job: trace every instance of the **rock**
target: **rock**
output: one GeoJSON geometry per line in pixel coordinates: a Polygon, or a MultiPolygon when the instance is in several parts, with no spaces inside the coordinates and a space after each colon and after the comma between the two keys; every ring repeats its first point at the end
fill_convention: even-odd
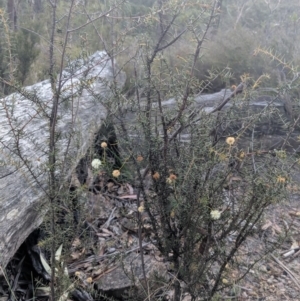
{"type": "MultiPolygon", "coordinates": [[[[0,100],[0,186],[1,190],[0,209],[0,266],[4,269],[10,259],[21,244],[33,230],[40,225],[48,208],[47,199],[49,176],[48,169],[49,151],[49,118],[52,109],[53,95],[50,80],[46,80],[31,86],[20,89],[18,93],[12,94],[0,100]]],[[[112,63],[106,52],[98,51],[85,60],[81,59],[70,64],[62,73],[62,90],[59,101],[56,131],[57,147],[56,158],[58,166],[56,173],[57,181],[62,184],[68,180],[80,160],[94,141],[94,136],[101,126],[102,122],[106,117],[106,110],[102,103],[110,98],[111,92],[108,85],[113,80],[112,63]]],[[[121,87],[125,81],[124,73],[120,73],[117,81],[121,87]]]]}
{"type": "MultiPolygon", "coordinates": [[[[223,122],[222,126],[227,128],[224,132],[222,128],[222,136],[235,134],[235,138],[238,133],[244,133],[239,139],[239,147],[245,149],[252,148],[253,137],[254,141],[253,150],[269,150],[280,149],[284,143],[285,150],[292,152],[300,152],[300,142],[298,138],[300,134],[299,125],[294,128],[288,136],[286,143],[285,140],[289,130],[287,126],[289,123],[293,124],[290,114],[286,112],[284,101],[280,99],[277,95],[272,96],[255,92],[255,95],[245,97],[242,93],[229,100],[221,111],[223,122]],[[245,128],[246,120],[252,119],[256,113],[256,120],[247,128],[245,128]],[[228,114],[228,108],[233,110],[234,114],[228,114]]],[[[189,108],[189,112],[194,110],[199,113],[204,112],[209,114],[223,102],[227,98],[233,93],[228,89],[224,89],[219,92],[211,94],[202,94],[190,99],[191,105],[189,108]]],[[[180,106],[180,99],[171,98],[162,102],[163,111],[166,116],[173,116],[180,106]]],[[[132,124],[136,123],[136,107],[134,106],[129,109],[124,116],[125,120],[132,124]]],[[[134,139],[137,145],[141,144],[141,137],[134,132],[129,132],[134,139]]],[[[189,138],[188,131],[184,132],[179,135],[182,142],[188,142],[189,138]]],[[[153,111],[153,116],[159,115],[157,103],[153,103],[152,107],[153,111]]],[[[146,102],[144,99],[140,104],[146,106],[146,102]]]]}
{"type": "MultiPolygon", "coordinates": [[[[284,101],[280,99],[276,94],[273,98],[271,95],[258,94],[244,98],[244,96],[238,96],[243,99],[236,98],[238,100],[231,99],[223,108],[224,116],[228,123],[227,128],[223,135],[230,135],[243,129],[243,134],[239,140],[239,145],[241,148],[248,149],[254,141],[253,147],[255,151],[256,149],[265,150],[269,150],[280,149],[286,139],[288,131],[286,124],[291,122],[291,116],[286,112],[284,101]],[[244,123],[249,117],[253,118],[255,113],[257,117],[252,126],[247,129],[244,127],[244,123]],[[227,116],[227,112],[230,107],[234,113],[231,117],[227,116]]],[[[209,113],[221,103],[232,92],[224,89],[219,92],[211,94],[202,95],[195,97],[195,104],[207,113],[209,113]]],[[[292,152],[300,152],[300,143],[298,137],[300,133],[299,127],[296,126],[294,130],[291,132],[285,145],[285,150],[292,152]]]]}
{"type": "MultiPolygon", "coordinates": [[[[125,293],[127,289],[134,287],[138,287],[144,278],[140,254],[130,253],[129,255],[119,258],[119,262],[116,268],[110,272],[106,274],[97,281],[98,288],[104,292],[113,293],[115,297],[121,297],[125,293]]],[[[154,258],[154,256],[148,255],[144,255],[145,268],[145,272],[147,279],[148,279],[155,274],[161,276],[166,277],[166,265],[154,258]]]]}

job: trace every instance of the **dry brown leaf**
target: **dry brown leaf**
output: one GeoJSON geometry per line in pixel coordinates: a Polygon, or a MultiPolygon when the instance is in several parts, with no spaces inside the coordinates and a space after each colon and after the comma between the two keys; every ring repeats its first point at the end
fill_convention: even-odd
{"type": "Polygon", "coordinates": [[[137,199],[137,195],[126,195],[122,196],[119,196],[119,198],[124,199],[137,199]]]}
{"type": "Polygon", "coordinates": [[[76,260],[80,258],[81,257],[81,253],[79,252],[72,252],[71,255],[70,255],[73,260],[76,260]]]}
{"type": "Polygon", "coordinates": [[[118,188],[117,194],[119,195],[123,195],[122,194],[126,193],[126,189],[127,191],[126,186],[122,185],[118,188]]]}
{"type": "Polygon", "coordinates": [[[103,276],[108,273],[109,273],[117,268],[119,266],[115,266],[107,270],[100,275],[94,279],[94,283],[97,279],[98,280],[103,276]]]}
{"type": "Polygon", "coordinates": [[[105,247],[107,246],[102,246],[99,250],[98,255],[101,256],[105,254],[107,248],[105,247]]]}
{"type": "Polygon", "coordinates": [[[79,238],[77,237],[73,240],[72,245],[72,247],[76,248],[80,246],[81,244],[81,242],[79,238]]]}
{"type": "Polygon", "coordinates": [[[100,237],[107,238],[105,237],[110,237],[113,235],[106,233],[96,233],[97,236],[100,237]]]}
{"type": "Polygon", "coordinates": [[[280,226],[276,224],[273,224],[272,227],[275,231],[277,234],[281,234],[282,232],[282,230],[280,226]]]}
{"type": "Polygon", "coordinates": [[[105,228],[102,228],[101,231],[107,234],[109,234],[113,236],[114,234],[114,233],[105,228]]]}
{"type": "Polygon", "coordinates": [[[91,265],[91,263],[89,262],[85,263],[81,266],[85,269],[88,269],[91,265]]]}
{"type": "Polygon", "coordinates": [[[91,272],[94,268],[93,266],[90,266],[86,268],[85,271],[87,273],[91,272]]]}
{"type": "Polygon", "coordinates": [[[76,271],[75,274],[75,276],[79,279],[83,281],[84,280],[87,278],[86,274],[82,271],[76,271]]]}
{"type": "Polygon", "coordinates": [[[289,214],[291,217],[300,217],[300,211],[290,211],[289,214]]]}
{"type": "Polygon", "coordinates": [[[267,222],[260,228],[264,231],[268,229],[268,228],[272,226],[272,222],[269,220],[265,221],[267,222]]]}
{"type": "Polygon", "coordinates": [[[128,235],[127,243],[129,247],[130,246],[135,242],[135,241],[133,237],[131,236],[133,235],[128,235]]]}
{"type": "Polygon", "coordinates": [[[294,239],[292,237],[292,245],[290,249],[298,249],[299,247],[299,242],[298,242],[294,239]]]}
{"type": "Polygon", "coordinates": [[[149,244],[147,245],[143,248],[147,251],[157,250],[156,249],[156,248],[153,244],[149,244]]]}
{"type": "Polygon", "coordinates": [[[130,184],[126,183],[126,187],[129,194],[132,195],[133,195],[134,191],[133,187],[130,185],[130,184]]]}
{"type": "Polygon", "coordinates": [[[72,259],[76,260],[77,259],[84,255],[85,254],[85,250],[87,249],[84,248],[80,251],[76,251],[71,253],[71,255],[72,259]]]}
{"type": "Polygon", "coordinates": [[[98,276],[102,274],[105,270],[106,269],[102,267],[100,268],[99,268],[96,270],[92,272],[92,276],[93,278],[98,276]]]}
{"type": "Polygon", "coordinates": [[[93,185],[94,180],[94,176],[92,171],[89,167],[88,170],[88,174],[86,179],[86,183],[87,187],[92,187],[93,185]]]}
{"type": "Polygon", "coordinates": [[[112,182],[108,182],[107,184],[107,188],[108,192],[110,192],[114,191],[114,186],[116,185],[112,182]]]}

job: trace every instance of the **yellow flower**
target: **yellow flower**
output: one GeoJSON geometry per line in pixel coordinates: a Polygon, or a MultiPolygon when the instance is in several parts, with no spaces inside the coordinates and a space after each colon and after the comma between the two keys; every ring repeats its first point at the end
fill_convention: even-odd
{"type": "Polygon", "coordinates": [[[137,161],[139,162],[143,161],[144,158],[140,155],[138,156],[137,157],[137,161]]]}
{"type": "Polygon", "coordinates": [[[174,127],[170,127],[167,129],[167,133],[170,134],[172,132],[173,128],[174,127]]]}
{"type": "Polygon", "coordinates": [[[94,159],[91,164],[93,165],[91,166],[95,169],[99,169],[99,168],[102,164],[102,162],[98,159],[94,159]]]}
{"type": "Polygon", "coordinates": [[[170,214],[170,217],[173,218],[175,217],[175,210],[173,209],[170,214]]]}
{"type": "Polygon", "coordinates": [[[106,142],[102,142],[101,145],[102,148],[106,148],[107,147],[107,143],[106,142]]]}
{"type": "Polygon", "coordinates": [[[227,284],[230,282],[225,278],[223,278],[222,281],[222,283],[226,285],[227,284]]]}
{"type": "Polygon", "coordinates": [[[89,284],[93,282],[93,281],[92,277],[88,277],[86,280],[87,284],[88,282],[89,284]]]}
{"type": "Polygon", "coordinates": [[[277,181],[277,183],[285,183],[286,182],[286,178],[281,176],[278,176],[277,181]]]}
{"type": "Polygon", "coordinates": [[[274,151],[276,152],[276,156],[281,159],[285,159],[287,156],[285,150],[277,150],[279,151],[274,151]]]}
{"type": "Polygon", "coordinates": [[[233,137],[227,137],[226,139],[226,143],[230,145],[230,146],[234,144],[235,142],[235,138],[233,137]]]}
{"type": "Polygon", "coordinates": [[[177,176],[175,174],[171,173],[169,177],[168,177],[166,181],[167,181],[168,184],[170,184],[174,183],[177,178],[177,176]]]}
{"type": "Polygon", "coordinates": [[[218,210],[212,210],[210,213],[211,218],[214,220],[218,220],[221,216],[221,212],[218,210]]]}
{"type": "Polygon", "coordinates": [[[139,212],[141,213],[145,211],[145,208],[142,204],[139,208],[138,206],[138,212],[139,212]]]}
{"type": "Polygon", "coordinates": [[[245,151],[244,153],[243,151],[239,153],[239,157],[240,159],[244,159],[245,157],[245,151]]]}
{"type": "Polygon", "coordinates": [[[153,177],[154,180],[158,180],[160,178],[160,174],[157,172],[155,172],[152,177],[153,177]]]}
{"type": "Polygon", "coordinates": [[[114,178],[115,176],[116,178],[120,176],[120,174],[121,174],[119,170],[113,170],[112,174],[114,178]]]}

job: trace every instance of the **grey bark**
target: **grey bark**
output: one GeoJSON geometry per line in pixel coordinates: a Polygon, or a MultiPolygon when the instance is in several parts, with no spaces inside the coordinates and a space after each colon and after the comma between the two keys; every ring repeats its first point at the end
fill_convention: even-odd
{"type": "Polygon", "coordinates": [[[9,18],[9,22],[11,29],[16,30],[17,26],[17,14],[15,5],[14,0],[7,0],[7,13],[9,18]]]}
{"type": "MultiPolygon", "coordinates": [[[[22,243],[34,229],[40,225],[47,210],[48,176],[49,114],[50,116],[53,95],[50,80],[45,80],[0,100],[0,186],[1,190],[0,203],[0,274],[16,251],[22,243]]],[[[70,177],[78,162],[84,155],[94,140],[94,135],[99,129],[106,115],[106,110],[104,104],[112,95],[107,85],[113,80],[111,61],[105,52],[98,51],[86,60],[78,60],[69,65],[63,72],[63,92],[60,96],[57,129],[57,178],[62,187],[70,177]]],[[[125,81],[124,74],[120,74],[117,80],[121,86],[125,81]]]]}
{"type": "MultiPolygon", "coordinates": [[[[300,143],[298,137],[300,133],[297,123],[293,128],[287,128],[287,124],[292,122],[291,116],[286,108],[286,98],[282,98],[275,89],[269,89],[258,91],[256,95],[249,96],[245,99],[239,100],[234,104],[234,96],[232,100],[232,94],[239,94],[239,90],[233,92],[228,89],[224,89],[216,93],[210,94],[203,94],[195,96],[193,103],[190,108],[199,113],[204,111],[208,114],[213,114],[218,111],[222,111],[226,115],[227,110],[233,107],[236,113],[236,121],[232,123],[222,135],[231,135],[239,130],[243,128],[243,124],[244,120],[261,112],[261,116],[257,120],[252,127],[245,131],[239,142],[241,148],[248,149],[250,145],[254,145],[257,149],[270,150],[279,149],[283,146],[288,151],[292,153],[300,153],[300,143]],[[273,114],[266,113],[272,108],[273,114]],[[243,104],[242,108],[237,104],[243,104]],[[266,110],[267,106],[270,109],[266,110]]],[[[163,113],[172,115],[178,106],[178,100],[174,98],[162,101],[163,113]]],[[[135,108],[131,108],[124,116],[127,123],[135,123],[137,114],[134,112],[135,108]]],[[[180,134],[180,139],[185,142],[189,142],[189,135],[184,132],[180,134]]],[[[134,132],[130,132],[131,136],[136,136],[136,143],[141,143],[140,138],[134,132]]],[[[157,110],[158,106],[154,103],[152,107],[154,111],[153,117],[158,114],[157,110]]],[[[141,106],[143,109],[146,105],[146,101],[142,99],[141,106]]],[[[245,96],[238,96],[242,98],[245,96]]]]}

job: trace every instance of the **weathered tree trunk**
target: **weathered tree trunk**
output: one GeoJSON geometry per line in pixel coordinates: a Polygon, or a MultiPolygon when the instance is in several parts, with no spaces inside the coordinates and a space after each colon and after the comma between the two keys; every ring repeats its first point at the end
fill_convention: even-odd
{"type": "Polygon", "coordinates": [[[16,30],[17,26],[17,14],[15,5],[14,0],[7,0],[7,13],[9,17],[9,21],[10,27],[12,30],[16,30]]]}
{"type": "MultiPolygon", "coordinates": [[[[49,127],[49,117],[51,110],[53,96],[50,81],[46,80],[0,100],[0,186],[1,190],[0,203],[0,268],[0,274],[21,244],[34,229],[40,225],[48,208],[47,199],[48,190],[49,127]]],[[[59,182],[63,186],[80,160],[94,141],[94,135],[99,129],[102,122],[106,117],[106,110],[103,104],[111,95],[108,84],[113,80],[111,62],[105,52],[98,51],[86,61],[78,60],[66,68],[63,73],[63,92],[60,96],[57,129],[57,178],[59,182]]],[[[122,86],[125,80],[122,73],[117,80],[122,86]]]]}
{"type": "Polygon", "coordinates": [[[42,1],[40,0],[34,0],[34,4],[33,7],[34,13],[39,14],[37,13],[41,13],[43,9],[42,8],[42,1]]]}

